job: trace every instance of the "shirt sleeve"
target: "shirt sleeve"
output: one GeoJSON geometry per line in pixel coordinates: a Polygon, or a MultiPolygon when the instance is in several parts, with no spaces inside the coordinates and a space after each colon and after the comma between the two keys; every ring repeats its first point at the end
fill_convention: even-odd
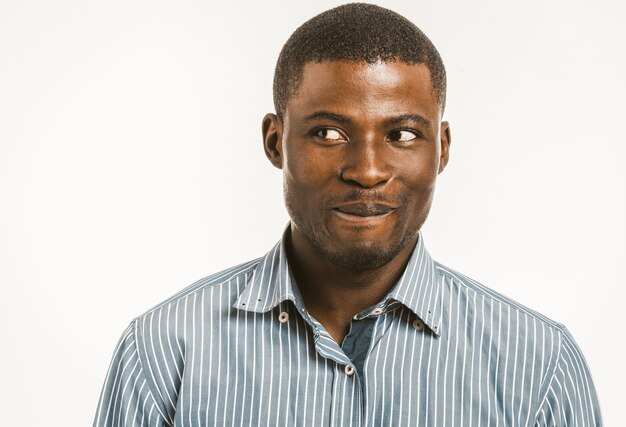
{"type": "Polygon", "coordinates": [[[126,330],[122,336],[115,350],[105,381],[99,402],[93,426],[100,427],[135,426],[140,427],[161,427],[169,425],[164,419],[150,389],[138,352],[135,331],[135,321],[126,330]]]}
{"type": "Polygon", "coordinates": [[[550,427],[573,426],[600,427],[602,423],[599,404],[588,366],[581,351],[567,329],[562,325],[558,325],[560,332],[560,344],[558,358],[546,393],[543,399],[535,421],[536,427],[550,427]]]}

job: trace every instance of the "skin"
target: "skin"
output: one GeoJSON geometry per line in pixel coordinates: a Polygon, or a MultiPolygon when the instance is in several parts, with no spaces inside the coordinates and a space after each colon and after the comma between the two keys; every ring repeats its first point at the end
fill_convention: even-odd
{"type": "Polygon", "coordinates": [[[369,64],[363,62],[327,61],[305,64],[298,92],[288,100],[283,118],[268,113],[264,118],[262,129],[266,155],[272,164],[283,171],[285,200],[292,222],[287,248],[290,265],[307,309],[329,332],[336,342],[341,343],[348,331],[353,316],[382,300],[401,275],[417,242],[418,233],[430,210],[437,178],[448,162],[450,142],[450,125],[442,119],[441,106],[433,94],[429,70],[425,65],[396,62],[369,64]]]}

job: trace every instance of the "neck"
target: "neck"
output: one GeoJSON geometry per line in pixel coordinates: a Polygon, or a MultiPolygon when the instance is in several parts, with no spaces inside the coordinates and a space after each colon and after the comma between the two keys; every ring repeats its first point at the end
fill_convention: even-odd
{"type": "Polygon", "coordinates": [[[288,257],[293,274],[303,298],[306,310],[324,326],[338,343],[342,341],[349,328],[352,317],[382,300],[389,292],[401,275],[406,266],[417,241],[417,236],[413,239],[388,263],[376,269],[356,270],[333,264],[313,246],[307,238],[296,230],[292,224],[290,236],[286,243],[288,257]]]}

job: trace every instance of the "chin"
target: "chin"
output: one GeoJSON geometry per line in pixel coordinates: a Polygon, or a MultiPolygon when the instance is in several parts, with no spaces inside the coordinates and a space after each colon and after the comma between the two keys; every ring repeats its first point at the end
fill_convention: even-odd
{"type": "Polygon", "coordinates": [[[347,244],[343,244],[338,247],[329,242],[314,241],[313,244],[321,255],[332,264],[346,269],[362,271],[376,269],[385,265],[395,258],[406,246],[412,239],[414,235],[405,235],[402,239],[396,240],[386,239],[383,244],[379,241],[360,242],[356,241],[351,241],[347,244]]]}
{"type": "Polygon", "coordinates": [[[363,271],[380,268],[389,262],[396,256],[397,252],[385,248],[375,247],[365,247],[361,246],[342,251],[322,251],[322,255],[330,262],[335,265],[346,269],[363,271]]]}

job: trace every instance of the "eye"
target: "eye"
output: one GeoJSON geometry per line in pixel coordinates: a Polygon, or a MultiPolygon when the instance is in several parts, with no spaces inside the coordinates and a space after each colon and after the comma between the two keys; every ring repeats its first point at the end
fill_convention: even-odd
{"type": "Polygon", "coordinates": [[[330,128],[322,128],[315,131],[315,135],[323,139],[334,141],[338,141],[344,139],[340,132],[334,129],[330,128]]]}
{"type": "Polygon", "coordinates": [[[416,132],[404,130],[397,130],[389,134],[389,138],[391,141],[402,142],[408,142],[418,137],[418,134],[416,132]]]}

